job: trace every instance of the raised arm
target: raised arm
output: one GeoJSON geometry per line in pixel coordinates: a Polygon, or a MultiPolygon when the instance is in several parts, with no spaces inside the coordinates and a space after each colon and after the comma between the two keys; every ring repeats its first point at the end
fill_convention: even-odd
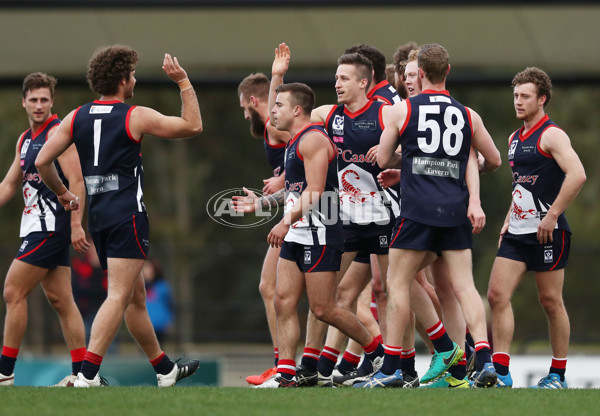
{"type": "Polygon", "coordinates": [[[572,202],[579,192],[586,180],[585,170],[577,154],[572,147],[570,139],[564,131],[558,128],[552,127],[544,132],[540,140],[540,146],[541,150],[551,155],[565,174],[565,178],[558,194],[545,216],[540,223],[538,227],[537,237],[539,242],[544,244],[552,240],[552,234],[558,218],[572,202]]]}
{"type": "MultiPolygon", "coordinates": [[[[290,48],[285,43],[281,43],[275,50],[275,56],[272,65],[272,70],[268,101],[269,114],[275,103],[277,95],[276,88],[284,83],[284,76],[288,69],[291,56],[290,48]]],[[[270,125],[274,127],[271,120],[270,125]]]]}
{"type": "Polygon", "coordinates": [[[172,58],[170,54],[165,54],[162,68],[169,78],[177,83],[181,91],[182,108],[180,117],[172,116],[166,116],[153,109],[146,107],[135,107],[130,116],[130,131],[135,139],[140,140],[144,134],[149,134],[157,137],[170,139],[190,137],[194,136],[202,132],[203,128],[202,120],[199,106],[196,94],[189,80],[185,71],[179,64],[177,58],[172,58]]]}
{"type": "Polygon", "coordinates": [[[18,146],[21,138],[20,136],[17,142],[14,160],[6,174],[4,178],[0,184],[0,207],[4,205],[9,200],[12,198],[19,187],[22,183],[22,177],[23,179],[22,171],[20,165],[20,154],[18,146]]]}
{"type": "Polygon", "coordinates": [[[468,108],[467,111],[470,111],[473,130],[472,145],[483,157],[479,159],[479,171],[482,173],[493,171],[501,166],[501,158],[500,153],[496,147],[491,136],[486,129],[480,116],[472,109],[468,108]]]}

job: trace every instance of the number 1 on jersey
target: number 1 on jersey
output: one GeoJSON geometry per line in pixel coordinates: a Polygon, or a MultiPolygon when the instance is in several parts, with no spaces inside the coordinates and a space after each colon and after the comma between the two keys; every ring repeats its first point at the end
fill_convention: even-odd
{"type": "Polygon", "coordinates": [[[95,119],[94,122],[94,166],[98,166],[99,151],[101,134],[101,119],[95,119]]]}

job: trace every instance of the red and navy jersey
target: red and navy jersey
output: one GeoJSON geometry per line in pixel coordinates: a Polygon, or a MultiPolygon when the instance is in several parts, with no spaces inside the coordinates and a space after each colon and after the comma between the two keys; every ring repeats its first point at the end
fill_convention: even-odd
{"type": "MultiPolygon", "coordinates": [[[[24,237],[33,232],[57,232],[70,238],[71,233],[70,222],[70,213],[64,210],[55,194],[44,184],[35,165],[35,161],[40,150],[48,139],[48,132],[60,123],[57,115],[52,115],[35,133],[28,129],[21,136],[18,147],[20,154],[20,163],[23,175],[23,196],[25,205],[22,216],[20,231],[20,237],[24,237]]],[[[55,160],[54,164],[62,180],[67,188],[69,186],[58,162],[55,160]]]]}
{"type": "Polygon", "coordinates": [[[329,135],[338,148],[338,172],[342,217],[344,225],[388,224],[398,213],[398,187],[384,191],[377,181],[377,176],[382,170],[375,161],[370,162],[366,161],[368,151],[374,146],[378,145],[384,128],[382,117],[382,109],[387,104],[377,101],[369,100],[363,108],[353,114],[343,105],[338,105],[332,108],[326,119],[325,127],[329,135]]]}
{"type": "Polygon", "coordinates": [[[470,150],[473,131],[469,110],[451,97],[447,91],[437,91],[427,90],[418,95],[407,100],[407,115],[406,120],[400,131],[400,143],[402,147],[402,172],[400,185],[402,192],[401,200],[402,216],[423,224],[442,227],[452,227],[464,224],[467,219],[467,212],[469,195],[466,184],[465,176],[470,150]]]}
{"type": "Polygon", "coordinates": [[[387,80],[383,80],[372,88],[367,95],[367,98],[373,100],[377,100],[384,101],[387,105],[392,105],[402,101],[396,90],[387,80]]]}
{"type": "MultiPolygon", "coordinates": [[[[524,127],[513,133],[510,140],[508,158],[512,171],[513,180],[512,209],[509,222],[509,232],[513,234],[522,234],[537,233],[537,227],[558,195],[565,177],[564,173],[552,156],[541,149],[540,142],[543,133],[549,128],[558,127],[546,114],[538,123],[525,134],[523,134],[524,127]]],[[[571,232],[564,213],[558,217],[556,228],[571,232]]]]}
{"type": "Polygon", "coordinates": [[[307,133],[317,132],[323,134],[330,142],[334,151],[334,155],[329,161],[324,192],[319,201],[307,214],[291,226],[284,240],[289,242],[293,242],[307,246],[326,245],[343,250],[343,235],[342,226],[339,216],[339,203],[337,173],[337,155],[336,148],[327,135],[321,124],[309,124],[287,143],[285,154],[285,209],[286,213],[296,202],[307,186],[304,161],[302,155],[299,151],[299,145],[307,133]]]}
{"type": "Polygon", "coordinates": [[[141,141],[135,141],[129,130],[129,117],[134,107],[118,101],[101,101],[97,100],[78,108],[73,118],[71,129],[72,136],[78,152],[88,195],[88,227],[90,231],[97,232],[122,221],[132,215],[146,211],[143,201],[143,173],[141,149],[141,141]]]}
{"type": "MultiPolygon", "coordinates": [[[[277,177],[281,175],[284,171],[284,157],[286,145],[285,143],[281,143],[276,145],[269,144],[268,134],[268,130],[265,125],[264,136],[263,134],[264,142],[264,146],[265,152],[267,159],[273,170],[273,176],[277,177]]],[[[270,122],[267,120],[267,124],[270,122]]]]}

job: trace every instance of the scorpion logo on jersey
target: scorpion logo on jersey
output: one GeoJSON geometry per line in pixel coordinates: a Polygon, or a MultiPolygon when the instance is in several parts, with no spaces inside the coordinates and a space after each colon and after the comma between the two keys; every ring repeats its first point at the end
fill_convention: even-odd
{"type": "Polygon", "coordinates": [[[522,200],[522,194],[519,190],[515,190],[513,194],[513,210],[512,215],[518,220],[522,220],[526,219],[528,215],[532,215],[534,216],[536,215],[536,211],[532,209],[527,210],[523,210],[514,200],[517,198],[522,200]]]}
{"type": "MultiPolygon", "coordinates": [[[[342,188],[344,192],[350,195],[349,201],[353,203],[363,203],[367,200],[367,196],[361,192],[361,190],[352,185],[346,178],[348,175],[352,174],[354,180],[360,180],[360,175],[356,171],[349,169],[344,172],[341,177],[341,182],[342,188]]],[[[376,192],[370,192],[368,195],[375,197],[376,192]]]]}

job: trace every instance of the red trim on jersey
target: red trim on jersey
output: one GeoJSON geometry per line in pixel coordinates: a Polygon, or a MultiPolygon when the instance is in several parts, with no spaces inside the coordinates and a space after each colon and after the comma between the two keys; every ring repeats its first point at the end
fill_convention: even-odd
{"type": "Polygon", "coordinates": [[[527,134],[523,135],[523,132],[525,128],[525,126],[522,127],[518,130],[519,134],[519,138],[522,142],[529,138],[536,130],[540,128],[542,124],[544,124],[548,119],[549,121],[549,117],[546,113],[543,118],[530,129],[527,133],[527,134]]]}
{"type": "Polygon", "coordinates": [[[412,109],[410,100],[405,100],[405,101],[407,104],[407,114],[404,122],[402,127],[399,131],[399,136],[402,136],[409,122],[411,115],[412,109]]]}
{"type": "Polygon", "coordinates": [[[403,218],[400,223],[398,230],[398,231],[392,240],[390,244],[390,246],[392,245],[399,234],[403,225],[405,219],[403,218]]]}
{"type": "Polygon", "coordinates": [[[326,249],[325,245],[321,254],[321,255],[318,260],[317,263],[313,264],[315,265],[309,269],[306,273],[308,273],[312,272],[313,269],[317,267],[318,263],[319,264],[323,257],[326,249]]]}
{"type": "Polygon", "coordinates": [[[565,233],[565,232],[566,231],[562,230],[562,241],[561,252],[556,262],[549,270],[549,271],[553,271],[560,261],[564,252],[565,233]]]}
{"type": "Polygon", "coordinates": [[[343,113],[349,117],[354,118],[360,115],[369,109],[370,107],[374,102],[375,101],[369,100],[365,106],[353,113],[349,111],[347,107],[344,104],[344,108],[343,113]]]}
{"type": "Polygon", "coordinates": [[[472,138],[474,133],[473,129],[473,125],[471,115],[470,109],[467,107],[465,107],[465,109],[467,113],[469,125],[472,133],[471,138],[472,138]]]}
{"type": "Polygon", "coordinates": [[[385,126],[384,125],[382,112],[383,112],[384,105],[382,105],[379,110],[378,115],[379,122],[382,130],[384,130],[385,126]]]}
{"type": "Polygon", "coordinates": [[[18,140],[18,147],[20,153],[22,145],[22,144],[25,134],[29,129],[22,133],[21,134],[18,140]]]}
{"type": "Polygon", "coordinates": [[[143,138],[143,134],[139,140],[136,140],[131,133],[129,126],[130,122],[130,118],[132,110],[136,108],[138,106],[131,106],[131,107],[128,111],[126,117],[125,126],[129,139],[136,143],[140,143],[143,138]]]}
{"type": "MultiPolygon", "coordinates": [[[[311,123],[306,126],[291,139],[289,143],[292,145],[294,141],[299,139],[306,131],[309,128],[313,126],[322,126],[322,124],[320,123],[311,123]]],[[[303,157],[300,152],[299,147],[299,143],[296,149],[296,153],[300,159],[300,160],[304,161],[303,157]]],[[[330,141],[332,140],[327,135],[320,132],[317,132],[322,134],[330,141]]]]}
{"type": "Polygon", "coordinates": [[[58,119],[58,116],[55,114],[48,118],[41,127],[37,129],[35,133],[33,131],[32,134],[32,140],[35,140],[39,135],[53,120],[58,119]]]}
{"type": "Polygon", "coordinates": [[[132,216],[134,231],[134,233],[138,246],[144,257],[144,259],[146,259],[146,255],[142,248],[138,238],[137,230],[135,222],[135,215],[132,216]]]}
{"type": "MultiPolygon", "coordinates": [[[[325,123],[325,130],[329,124],[331,118],[335,111],[336,111],[337,107],[338,106],[333,106],[331,110],[329,112],[326,118],[325,123]]],[[[332,134],[332,132],[327,132],[330,134],[332,134]]]]}
{"type": "Polygon", "coordinates": [[[122,101],[118,100],[102,101],[104,100],[94,100],[93,103],[102,104],[114,104],[123,103],[122,101]]]}
{"type": "Polygon", "coordinates": [[[387,80],[383,80],[373,87],[367,94],[367,98],[371,100],[383,100],[386,104],[390,105],[394,104],[391,102],[386,97],[380,96],[382,95],[375,94],[375,91],[390,85],[388,81],[387,80]]]}
{"type": "Polygon", "coordinates": [[[420,93],[422,94],[428,94],[441,95],[445,95],[450,96],[449,92],[446,90],[425,90],[420,93]]]}
{"type": "Polygon", "coordinates": [[[74,138],[73,133],[73,127],[76,116],[81,107],[81,106],[74,111],[73,116],[71,122],[70,128],[70,132],[71,138],[74,138]]]}
{"type": "Polygon", "coordinates": [[[268,125],[270,121],[270,116],[266,121],[263,136],[264,141],[267,146],[274,149],[281,148],[286,146],[286,143],[281,143],[274,145],[269,142],[268,135],[268,130],[267,125],[268,125]]]}
{"type": "Polygon", "coordinates": [[[550,127],[554,127],[553,125],[549,125],[542,131],[538,140],[536,144],[536,146],[541,155],[546,157],[549,158],[553,159],[553,156],[550,154],[542,150],[540,144],[542,138],[545,131],[549,129],[550,127]]]}
{"type": "Polygon", "coordinates": [[[39,249],[47,240],[48,238],[53,237],[51,236],[55,233],[52,233],[47,237],[37,246],[32,250],[26,253],[21,256],[16,258],[18,260],[20,260],[28,256],[39,249]]]}

